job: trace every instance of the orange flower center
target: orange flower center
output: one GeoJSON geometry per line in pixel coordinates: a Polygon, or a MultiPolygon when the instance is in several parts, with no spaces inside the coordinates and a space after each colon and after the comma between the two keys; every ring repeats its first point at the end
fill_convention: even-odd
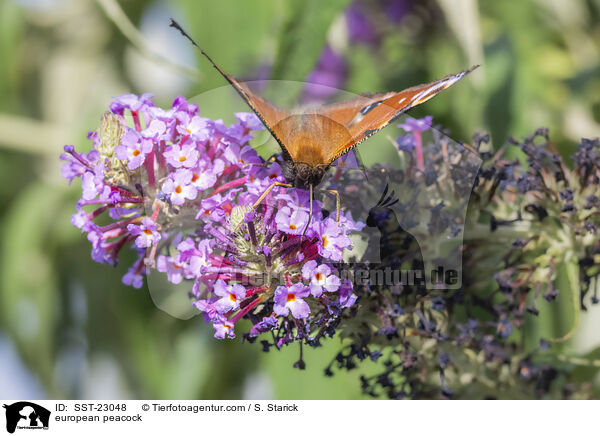
{"type": "Polygon", "coordinates": [[[235,294],[231,293],[229,295],[231,301],[233,302],[237,302],[237,298],[235,294]]]}
{"type": "Polygon", "coordinates": [[[132,153],[134,157],[137,157],[140,153],[141,155],[141,151],[137,149],[135,149],[132,153]]]}
{"type": "Polygon", "coordinates": [[[269,175],[269,178],[272,179],[276,178],[278,176],[274,173],[273,173],[269,175]]]}
{"type": "Polygon", "coordinates": [[[175,192],[178,194],[181,194],[182,193],[182,189],[180,185],[179,185],[175,188],[175,192]]]}
{"type": "Polygon", "coordinates": [[[192,180],[192,182],[196,182],[198,180],[199,176],[195,173],[193,173],[192,180]]]}
{"type": "Polygon", "coordinates": [[[179,159],[180,162],[182,162],[186,161],[187,158],[185,156],[181,156],[179,159]]]}
{"type": "Polygon", "coordinates": [[[322,236],[322,243],[323,247],[327,247],[329,243],[329,242],[326,236],[322,236]]]}
{"type": "Polygon", "coordinates": [[[296,297],[295,298],[295,294],[291,293],[286,296],[286,302],[291,302],[295,301],[296,297]]]}
{"type": "Polygon", "coordinates": [[[322,273],[318,272],[315,274],[315,278],[319,281],[320,281],[324,278],[323,277],[322,273]]]}
{"type": "Polygon", "coordinates": [[[297,226],[294,224],[290,224],[289,227],[289,229],[293,230],[297,229],[297,226]]]}
{"type": "Polygon", "coordinates": [[[152,235],[152,231],[148,229],[145,229],[143,232],[147,235],[152,235]]]}

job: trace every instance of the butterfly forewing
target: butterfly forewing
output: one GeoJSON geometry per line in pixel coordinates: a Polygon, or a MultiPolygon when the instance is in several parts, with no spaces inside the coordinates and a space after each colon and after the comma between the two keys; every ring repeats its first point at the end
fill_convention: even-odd
{"type": "Polygon", "coordinates": [[[389,93],[369,94],[371,93],[362,94],[356,97],[339,102],[320,107],[315,111],[349,128],[359,114],[368,112],[369,111],[382,101],[396,93],[392,92],[387,92],[389,93]]]}
{"type": "MultiPolygon", "coordinates": [[[[351,139],[345,143],[339,145],[330,153],[328,163],[329,164],[380,130],[409,109],[430,99],[456,82],[477,67],[476,66],[457,74],[450,75],[430,83],[415,86],[396,93],[380,94],[381,99],[377,99],[360,108],[355,108],[355,115],[347,125],[351,139]]],[[[339,108],[334,108],[335,113],[339,112],[339,108]]],[[[327,107],[325,107],[323,112],[326,113],[327,107]]]]}

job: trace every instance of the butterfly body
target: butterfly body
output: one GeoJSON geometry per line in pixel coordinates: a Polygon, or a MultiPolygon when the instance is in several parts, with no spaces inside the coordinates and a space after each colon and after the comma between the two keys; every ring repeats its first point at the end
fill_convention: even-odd
{"type": "Polygon", "coordinates": [[[415,86],[399,92],[391,92],[376,94],[364,94],[348,100],[295,113],[278,107],[252,92],[249,87],[223,71],[185,31],[179,24],[171,19],[171,26],[177,29],[196,46],[215,68],[233,87],[259,118],[279,144],[282,150],[283,164],[283,174],[289,184],[297,188],[306,189],[315,187],[321,182],[328,167],[337,159],[389,124],[409,109],[430,99],[462,78],[476,67],[443,78],[429,83],[415,86]]]}
{"type": "Polygon", "coordinates": [[[327,153],[333,144],[350,140],[349,132],[345,126],[326,116],[311,110],[297,114],[291,114],[272,127],[283,144],[283,174],[287,181],[295,187],[302,189],[308,189],[310,185],[317,186],[321,181],[329,165],[327,153]]]}
{"type": "Polygon", "coordinates": [[[298,162],[290,160],[284,160],[282,166],[282,173],[284,177],[292,186],[296,188],[308,190],[311,185],[315,186],[319,185],[323,178],[327,169],[327,165],[320,164],[314,165],[304,162],[298,162]]]}

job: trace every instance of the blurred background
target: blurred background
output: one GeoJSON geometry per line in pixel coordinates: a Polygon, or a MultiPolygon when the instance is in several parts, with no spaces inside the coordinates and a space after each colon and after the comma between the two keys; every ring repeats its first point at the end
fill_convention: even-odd
{"type": "MultiPolygon", "coordinates": [[[[522,137],[545,125],[563,156],[571,156],[580,137],[600,137],[600,0],[555,0],[487,2],[472,0],[354,0],[286,2],[281,0],[230,1],[54,0],[0,0],[0,281],[0,397],[19,399],[59,398],[114,399],[118,398],[203,399],[245,398],[336,399],[362,398],[357,375],[370,367],[324,379],[323,370],[340,346],[339,338],[328,341],[324,347],[306,352],[306,371],[291,368],[298,355],[296,347],[263,354],[259,344],[214,340],[211,329],[199,316],[183,321],[157,309],[146,287],[136,290],[120,284],[129,262],[125,259],[116,271],[91,261],[89,243],[69,221],[80,190],[61,179],[59,156],[64,144],[74,144],[78,150],[88,150],[87,132],[96,128],[112,97],[125,93],[153,93],[156,104],[168,108],[176,95],[193,96],[225,85],[223,80],[168,23],[169,16],[178,19],[225,70],[242,79],[270,79],[313,82],[357,93],[398,90],[482,63],[470,77],[411,113],[415,117],[431,114],[436,122],[451,130],[453,138],[468,142],[474,131],[489,130],[496,148],[510,135],[522,137]]],[[[599,315],[591,313],[580,327],[574,342],[583,352],[599,341],[590,320],[599,315]]],[[[319,88],[294,96],[306,102],[328,98],[326,90],[319,88]]],[[[234,110],[247,110],[240,100],[234,110]]]]}

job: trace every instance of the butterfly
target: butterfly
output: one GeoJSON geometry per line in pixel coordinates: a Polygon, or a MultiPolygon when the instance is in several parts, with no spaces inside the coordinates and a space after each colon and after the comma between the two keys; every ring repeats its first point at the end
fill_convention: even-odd
{"type": "MultiPolygon", "coordinates": [[[[170,26],[180,31],[193,45],[197,47],[213,66],[233,87],[258,117],[281,147],[283,160],[282,172],[289,185],[276,183],[271,186],[292,186],[297,188],[310,190],[311,201],[313,188],[321,182],[328,168],[339,158],[388,125],[408,110],[430,99],[455,83],[479,66],[472,67],[457,74],[453,74],[432,82],[411,87],[402,91],[372,94],[364,94],[344,101],[306,110],[300,113],[292,113],[286,109],[280,108],[252,92],[249,87],[223,71],[212,59],[188,34],[175,20],[171,19],[170,26]]],[[[258,199],[257,204],[267,195],[268,191],[258,199]]],[[[337,200],[339,205],[339,194],[337,200]]]]}

